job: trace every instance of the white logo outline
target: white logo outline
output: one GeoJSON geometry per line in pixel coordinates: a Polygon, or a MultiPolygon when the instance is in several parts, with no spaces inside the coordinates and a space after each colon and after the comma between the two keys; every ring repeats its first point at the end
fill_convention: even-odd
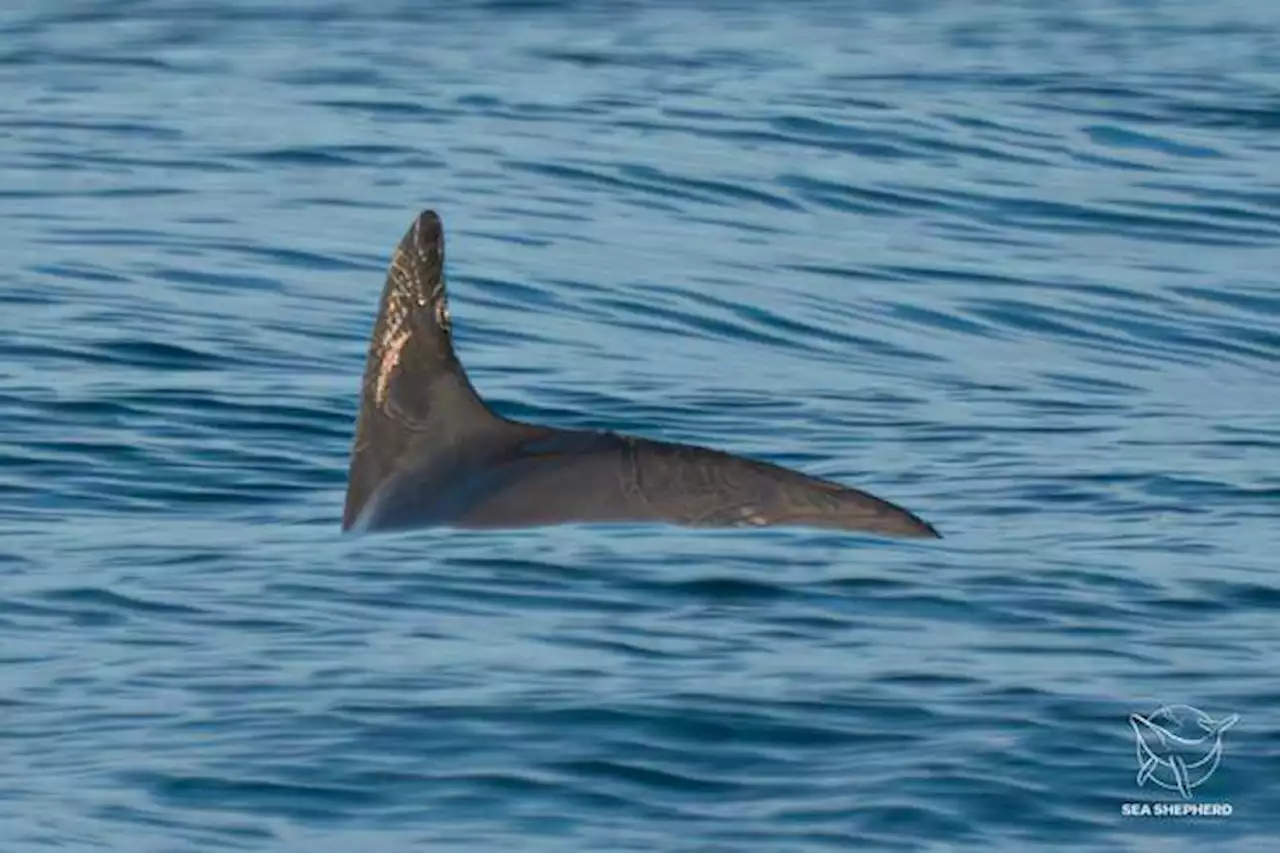
{"type": "Polygon", "coordinates": [[[1148,715],[1130,714],[1129,722],[1136,736],[1136,753],[1139,766],[1136,783],[1142,788],[1149,782],[1170,791],[1177,791],[1186,800],[1192,799],[1192,791],[1214,775],[1221,759],[1223,733],[1238,722],[1239,714],[1230,714],[1216,721],[1199,709],[1186,705],[1165,705],[1148,715]],[[1181,732],[1200,735],[1188,737],[1181,732]]]}

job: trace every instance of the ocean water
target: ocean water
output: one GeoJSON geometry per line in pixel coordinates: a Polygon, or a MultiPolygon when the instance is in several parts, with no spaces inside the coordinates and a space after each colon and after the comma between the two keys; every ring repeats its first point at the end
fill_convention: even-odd
{"type": "Polygon", "coordinates": [[[1270,1],[687,3],[98,0],[47,4],[21,0],[0,13],[0,851],[228,851],[1275,851],[1280,820],[1280,9],[1270,1]],[[701,531],[631,526],[347,537],[338,528],[364,351],[390,251],[416,213],[430,206],[445,217],[457,348],[481,392],[506,414],[561,426],[606,427],[752,454],[863,487],[923,514],[946,538],[922,543],[804,530],[701,531]],[[1138,778],[1141,756],[1129,718],[1172,704],[1228,719],[1217,768],[1185,797],[1138,778]],[[1132,803],[1213,805],[1217,815],[1126,815],[1132,803]]]}

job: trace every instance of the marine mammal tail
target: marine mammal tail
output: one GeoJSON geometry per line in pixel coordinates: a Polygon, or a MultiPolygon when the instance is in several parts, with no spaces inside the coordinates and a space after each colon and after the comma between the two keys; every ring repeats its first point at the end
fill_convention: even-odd
{"type": "Polygon", "coordinates": [[[503,420],[487,408],[469,381],[453,349],[446,290],[443,225],[434,210],[420,213],[399,243],[391,259],[367,355],[342,523],[344,530],[351,528],[380,485],[409,459],[429,448],[436,453],[503,420]]]}
{"type": "Polygon", "coordinates": [[[706,448],[594,431],[565,430],[506,420],[489,409],[471,384],[453,348],[445,278],[444,232],[440,218],[429,209],[417,217],[393,253],[368,349],[342,523],[343,529],[396,529],[437,524],[510,527],[585,521],[663,522],[693,526],[756,526],[790,524],[902,536],[938,538],[937,530],[909,511],[862,491],[779,466],[706,448]]]}

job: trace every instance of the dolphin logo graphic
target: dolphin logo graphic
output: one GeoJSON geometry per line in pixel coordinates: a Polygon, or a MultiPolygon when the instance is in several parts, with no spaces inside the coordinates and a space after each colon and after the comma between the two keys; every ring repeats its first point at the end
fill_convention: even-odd
{"type": "Polygon", "coordinates": [[[1128,718],[1136,737],[1136,748],[1139,767],[1137,782],[1142,787],[1149,781],[1167,790],[1177,791],[1186,799],[1190,799],[1194,789],[1205,782],[1216,770],[1221,757],[1223,733],[1238,722],[1240,716],[1232,714],[1216,721],[1202,711],[1186,705],[1168,705],[1147,716],[1132,713],[1128,718]]]}

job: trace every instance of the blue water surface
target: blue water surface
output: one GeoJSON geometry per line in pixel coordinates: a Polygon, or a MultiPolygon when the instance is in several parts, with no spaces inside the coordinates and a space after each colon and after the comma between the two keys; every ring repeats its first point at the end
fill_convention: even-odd
{"type": "Polygon", "coordinates": [[[1275,851],[1280,812],[1280,5],[1262,0],[617,3],[234,0],[19,0],[0,12],[0,851],[258,851],[1275,851]],[[947,538],[919,543],[796,529],[709,531],[631,526],[341,537],[338,529],[364,352],[390,251],[416,213],[430,206],[445,216],[457,347],[478,388],[507,416],[712,445],[858,485],[921,513],[947,538]],[[1127,816],[1125,803],[1184,803],[1180,794],[1138,782],[1139,756],[1129,718],[1173,703],[1238,718],[1215,773],[1185,802],[1231,806],[1229,816],[1127,816]]]}

